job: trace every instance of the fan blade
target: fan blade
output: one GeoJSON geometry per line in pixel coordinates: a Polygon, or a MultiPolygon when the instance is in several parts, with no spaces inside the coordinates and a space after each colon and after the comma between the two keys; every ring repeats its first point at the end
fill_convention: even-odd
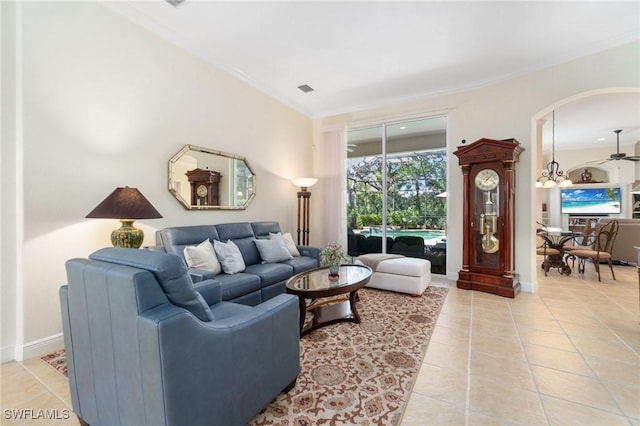
{"type": "Polygon", "coordinates": [[[627,157],[625,153],[618,153],[620,152],[613,154],[610,155],[610,159],[614,160],[618,160],[623,159],[627,157]]]}
{"type": "Polygon", "coordinates": [[[609,161],[612,161],[612,159],[605,159],[603,160],[597,160],[589,161],[583,164],[602,164],[609,161]]]}
{"type": "Polygon", "coordinates": [[[636,156],[631,156],[622,158],[624,160],[632,161],[636,162],[640,161],[640,157],[636,156]]]}

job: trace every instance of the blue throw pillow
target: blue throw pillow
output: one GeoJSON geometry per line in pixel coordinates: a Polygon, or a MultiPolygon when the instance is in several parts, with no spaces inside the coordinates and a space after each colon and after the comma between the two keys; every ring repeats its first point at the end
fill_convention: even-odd
{"type": "Polygon", "coordinates": [[[235,274],[244,271],[246,267],[241,253],[237,245],[230,240],[225,243],[220,241],[214,241],[214,249],[223,270],[226,274],[235,274]]]}
{"type": "Polygon", "coordinates": [[[255,243],[262,259],[266,263],[275,263],[292,259],[293,258],[291,254],[287,249],[282,238],[273,238],[271,239],[256,239],[255,243]]]}

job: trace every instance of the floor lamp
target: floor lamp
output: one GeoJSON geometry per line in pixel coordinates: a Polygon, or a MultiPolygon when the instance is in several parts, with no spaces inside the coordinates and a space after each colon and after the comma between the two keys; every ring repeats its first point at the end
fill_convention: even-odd
{"type": "Polygon", "coordinates": [[[297,192],[298,204],[297,239],[297,245],[309,245],[309,226],[310,222],[309,217],[310,212],[309,209],[309,204],[311,193],[308,188],[314,185],[319,180],[316,178],[310,178],[295,178],[291,180],[295,185],[300,187],[300,191],[297,192]]]}

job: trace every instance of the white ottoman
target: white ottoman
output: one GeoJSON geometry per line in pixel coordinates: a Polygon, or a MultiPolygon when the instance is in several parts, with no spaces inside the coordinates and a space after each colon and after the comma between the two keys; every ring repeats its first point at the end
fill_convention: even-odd
{"type": "Polygon", "coordinates": [[[429,261],[425,259],[406,257],[398,257],[388,258],[374,262],[369,262],[367,256],[371,255],[363,255],[356,259],[355,263],[365,264],[371,266],[373,270],[372,277],[365,287],[369,287],[411,294],[419,297],[429,286],[431,281],[431,266],[429,261]]]}

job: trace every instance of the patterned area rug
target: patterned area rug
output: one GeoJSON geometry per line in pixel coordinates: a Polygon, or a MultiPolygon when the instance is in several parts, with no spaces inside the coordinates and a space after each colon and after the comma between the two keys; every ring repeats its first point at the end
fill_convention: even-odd
{"type": "Polygon", "coordinates": [[[347,424],[370,425],[398,425],[415,380],[448,289],[430,286],[420,298],[402,294],[366,288],[358,292],[360,299],[357,306],[362,322],[358,324],[342,323],[322,328],[307,335],[301,339],[301,370],[295,388],[287,394],[282,394],[250,422],[251,426],[274,425],[298,425],[302,426],[347,424]]]}
{"type": "MultiPolygon", "coordinates": [[[[360,298],[357,306],[362,320],[361,324],[341,323],[316,330],[301,339],[301,369],[295,388],[287,394],[282,394],[255,417],[249,424],[253,426],[294,426],[350,424],[367,425],[397,425],[400,421],[448,289],[430,286],[420,298],[396,293],[365,288],[359,292],[360,298]]],[[[66,376],[65,352],[60,350],[40,358],[66,376]]]]}
{"type": "Polygon", "coordinates": [[[67,376],[67,369],[65,349],[60,350],[56,351],[43,356],[40,359],[52,367],[57,371],[66,376],[67,376]]]}

